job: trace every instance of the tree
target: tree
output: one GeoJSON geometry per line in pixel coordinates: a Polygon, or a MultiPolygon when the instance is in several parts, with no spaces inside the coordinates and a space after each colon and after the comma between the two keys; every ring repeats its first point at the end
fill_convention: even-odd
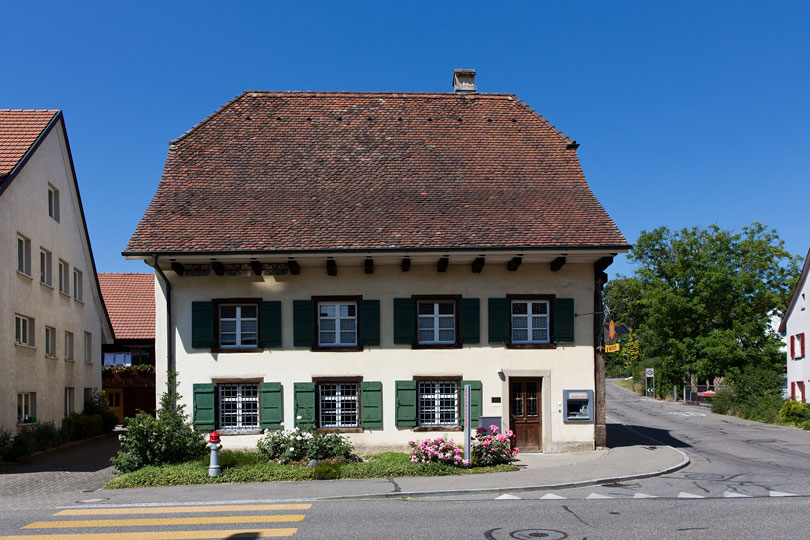
{"type": "Polygon", "coordinates": [[[644,357],[661,359],[666,383],[680,383],[688,373],[703,379],[734,374],[751,368],[771,373],[783,371],[784,356],[779,351],[782,339],[772,330],[771,317],[783,313],[799,275],[799,257],[789,255],[775,231],[759,223],[755,223],[736,234],[716,227],[684,229],[675,233],[663,226],[650,232],[643,231],[628,258],[638,265],[632,277],[620,276],[606,285],[604,292],[606,305],[615,320],[637,329],[644,357]]]}

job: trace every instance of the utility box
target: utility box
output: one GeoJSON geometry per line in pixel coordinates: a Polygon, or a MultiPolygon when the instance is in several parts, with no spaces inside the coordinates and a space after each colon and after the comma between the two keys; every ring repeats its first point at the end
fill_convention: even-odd
{"type": "Polygon", "coordinates": [[[563,408],[564,416],[563,421],[566,423],[594,423],[594,418],[593,412],[594,406],[593,402],[594,394],[593,390],[563,390],[563,408]]]}
{"type": "Polygon", "coordinates": [[[499,431],[503,431],[501,426],[502,418],[499,416],[494,416],[490,417],[486,416],[479,416],[479,426],[489,430],[490,426],[493,425],[497,426],[499,431]]]}

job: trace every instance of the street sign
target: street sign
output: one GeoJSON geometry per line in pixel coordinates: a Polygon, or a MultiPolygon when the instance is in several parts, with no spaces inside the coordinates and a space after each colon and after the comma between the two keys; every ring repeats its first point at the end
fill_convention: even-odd
{"type": "MultiPolygon", "coordinates": [[[[609,337],[610,341],[614,340],[616,334],[615,329],[615,324],[613,320],[611,320],[609,324],[609,337]]],[[[612,351],[607,351],[610,352],[612,351]]]]}
{"type": "Polygon", "coordinates": [[[654,377],[654,368],[646,368],[645,373],[646,377],[654,377]]]}
{"type": "Polygon", "coordinates": [[[618,343],[614,344],[607,344],[605,347],[606,352],[618,352],[620,349],[620,345],[621,344],[618,343]]]}

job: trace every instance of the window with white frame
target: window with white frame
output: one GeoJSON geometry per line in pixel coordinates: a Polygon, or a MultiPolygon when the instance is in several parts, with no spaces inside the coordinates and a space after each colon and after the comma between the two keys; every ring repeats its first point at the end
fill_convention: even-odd
{"type": "Polygon", "coordinates": [[[40,282],[48,286],[52,286],[52,256],[51,252],[41,247],[40,258],[40,282]]]}
{"type": "Polygon", "coordinates": [[[83,299],[83,276],[82,272],[74,268],[73,275],[73,296],[75,300],[82,301],[83,299]]]}
{"type": "Polygon", "coordinates": [[[64,398],[64,415],[65,417],[69,416],[75,412],[75,389],[72,387],[65,387],[64,398]]]}
{"type": "Polygon", "coordinates": [[[224,304],[219,306],[219,343],[221,348],[234,348],[245,347],[254,348],[258,346],[258,308],[257,304],[237,305],[224,304]]]}
{"type": "Polygon", "coordinates": [[[35,416],[36,394],[32,392],[22,392],[17,394],[17,422],[22,423],[31,421],[35,416]]]}
{"type": "Polygon", "coordinates": [[[17,271],[25,275],[30,276],[31,274],[31,244],[30,239],[18,233],[17,238],[17,271]]]}
{"type": "Polygon", "coordinates": [[[48,215],[53,219],[58,222],[60,221],[59,194],[59,190],[52,186],[49,186],[48,191],[48,215]]]}
{"type": "Polygon", "coordinates": [[[67,295],[69,294],[69,264],[61,259],[58,264],[58,283],[59,291],[67,295]]]}
{"type": "Polygon", "coordinates": [[[92,363],[93,359],[92,348],[92,334],[89,332],[84,332],[84,361],[87,363],[92,363]]]}
{"type": "Polygon", "coordinates": [[[318,346],[357,346],[357,302],[318,302],[318,346]]]}
{"type": "Polygon", "coordinates": [[[66,361],[74,361],[74,333],[67,331],[65,331],[64,342],[64,356],[66,361]]]}
{"type": "Polygon", "coordinates": [[[19,314],[15,314],[15,343],[22,345],[33,346],[35,345],[34,338],[35,332],[34,323],[34,319],[19,314]]]}
{"type": "Polygon", "coordinates": [[[358,426],[359,397],[358,384],[354,382],[330,382],[318,384],[319,416],[319,428],[349,428],[358,426]]]}
{"type": "Polygon", "coordinates": [[[454,344],[456,341],[456,301],[418,301],[418,344],[454,344]]]}
{"type": "Polygon", "coordinates": [[[511,305],[511,343],[518,344],[550,343],[549,316],[549,300],[512,300],[511,305]]]}
{"type": "Polygon", "coordinates": [[[455,425],[459,424],[458,409],[459,405],[458,398],[459,381],[424,380],[418,382],[418,422],[420,426],[440,426],[455,425]]]}
{"type": "Polygon", "coordinates": [[[219,429],[259,429],[259,392],[257,383],[218,383],[219,429]]]}
{"type": "Polygon", "coordinates": [[[56,357],[56,329],[52,327],[46,326],[45,329],[45,355],[51,357],[56,357]]]}

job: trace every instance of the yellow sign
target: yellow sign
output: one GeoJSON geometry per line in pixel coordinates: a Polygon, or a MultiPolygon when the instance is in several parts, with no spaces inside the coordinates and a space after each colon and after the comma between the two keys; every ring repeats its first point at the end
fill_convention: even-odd
{"type": "Polygon", "coordinates": [[[621,344],[618,343],[614,344],[607,344],[605,347],[606,352],[618,352],[620,349],[620,345],[621,344]]]}

